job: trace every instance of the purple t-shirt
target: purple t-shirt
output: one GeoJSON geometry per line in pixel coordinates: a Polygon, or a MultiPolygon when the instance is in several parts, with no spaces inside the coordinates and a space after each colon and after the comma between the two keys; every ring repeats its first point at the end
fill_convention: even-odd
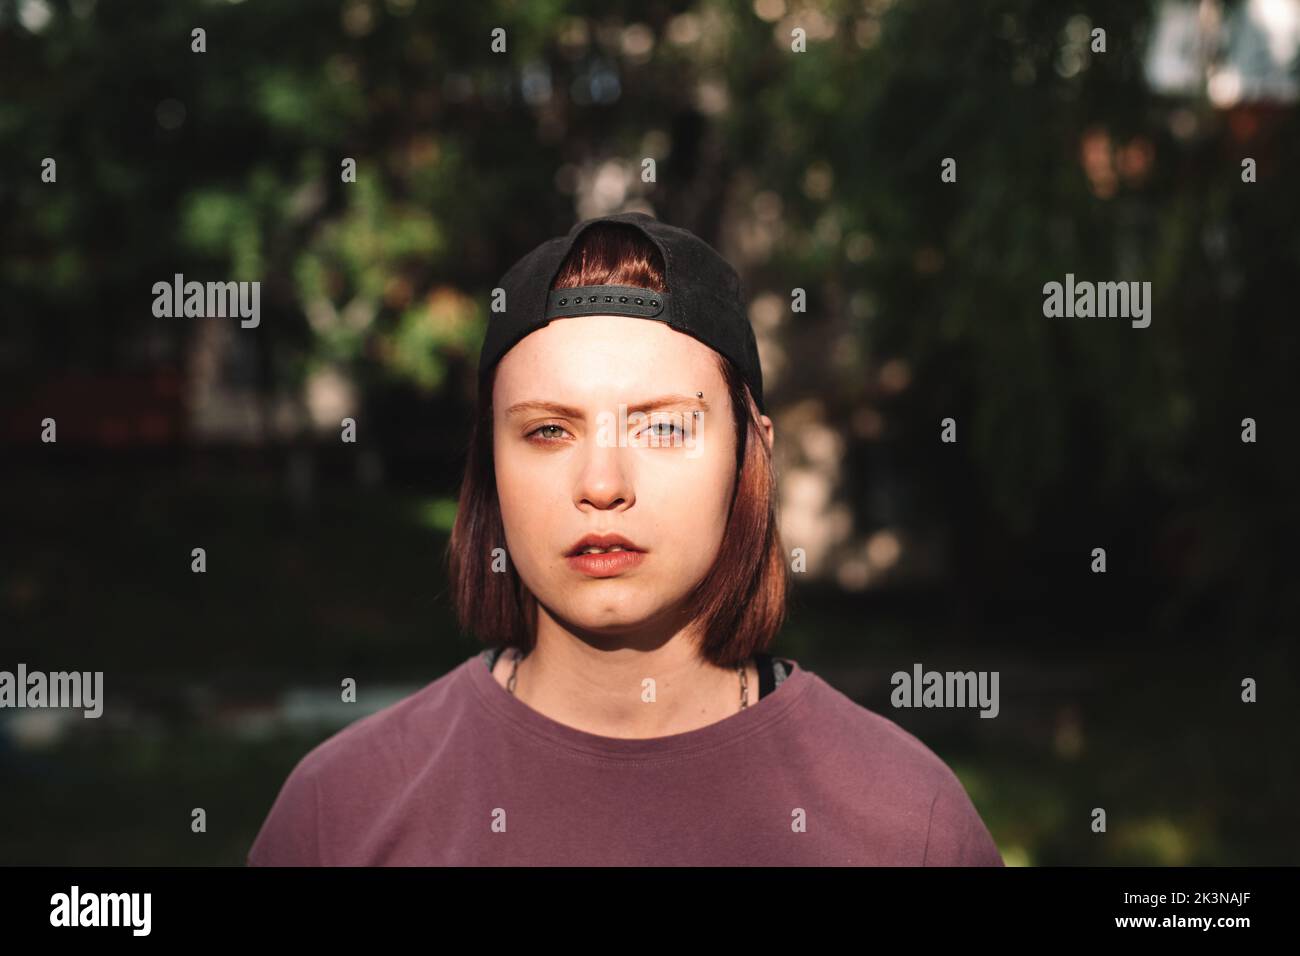
{"type": "Polygon", "coordinates": [[[931,750],[892,721],[857,704],[797,663],[775,690],[726,718],[696,730],[650,739],[622,739],[590,734],[545,717],[498,685],[481,655],[475,655],[423,689],[346,727],[307,753],[290,773],[248,854],[248,865],[657,866],[1003,865],[1002,857],[958,778],[931,750]]]}

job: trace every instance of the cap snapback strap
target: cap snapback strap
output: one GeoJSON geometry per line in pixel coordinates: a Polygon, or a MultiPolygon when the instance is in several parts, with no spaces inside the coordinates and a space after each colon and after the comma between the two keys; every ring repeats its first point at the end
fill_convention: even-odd
{"type": "Polygon", "coordinates": [[[645,288],[619,285],[592,285],[552,290],[548,296],[545,316],[547,320],[563,317],[598,314],[612,314],[639,317],[655,317],[664,312],[670,298],[669,294],[656,292],[645,288]]]}

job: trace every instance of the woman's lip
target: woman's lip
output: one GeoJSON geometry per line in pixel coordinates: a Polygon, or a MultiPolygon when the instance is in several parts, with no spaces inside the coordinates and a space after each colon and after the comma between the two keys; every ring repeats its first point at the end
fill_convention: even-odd
{"type": "Polygon", "coordinates": [[[570,568],[591,577],[601,578],[614,576],[639,565],[645,557],[645,552],[625,550],[601,553],[582,554],[565,557],[570,568]]]}

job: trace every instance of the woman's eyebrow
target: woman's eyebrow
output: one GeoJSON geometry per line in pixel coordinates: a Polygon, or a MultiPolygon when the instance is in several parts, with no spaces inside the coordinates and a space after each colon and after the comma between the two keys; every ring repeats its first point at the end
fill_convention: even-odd
{"type": "MultiPolygon", "coordinates": [[[[668,394],[628,404],[627,412],[650,411],[669,406],[689,406],[705,411],[709,410],[709,404],[701,398],[680,394],[668,394]]],[[[586,417],[581,410],[559,403],[536,400],[527,400],[512,404],[503,412],[507,418],[524,412],[539,411],[558,416],[579,419],[586,417]]]]}

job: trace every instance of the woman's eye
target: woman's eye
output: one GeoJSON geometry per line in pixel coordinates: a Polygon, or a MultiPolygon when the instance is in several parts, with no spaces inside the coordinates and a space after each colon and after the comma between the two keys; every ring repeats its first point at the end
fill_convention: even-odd
{"type": "Polygon", "coordinates": [[[679,436],[684,436],[684,431],[681,425],[674,417],[670,419],[661,419],[651,423],[640,433],[644,440],[661,443],[674,440],[679,436]]]}
{"type": "Polygon", "coordinates": [[[548,424],[539,427],[530,432],[528,437],[539,436],[545,441],[553,441],[559,439],[564,431],[563,427],[555,424],[548,424]],[[551,430],[560,434],[550,434],[551,430]],[[549,434],[541,434],[545,432],[549,434]]]}

